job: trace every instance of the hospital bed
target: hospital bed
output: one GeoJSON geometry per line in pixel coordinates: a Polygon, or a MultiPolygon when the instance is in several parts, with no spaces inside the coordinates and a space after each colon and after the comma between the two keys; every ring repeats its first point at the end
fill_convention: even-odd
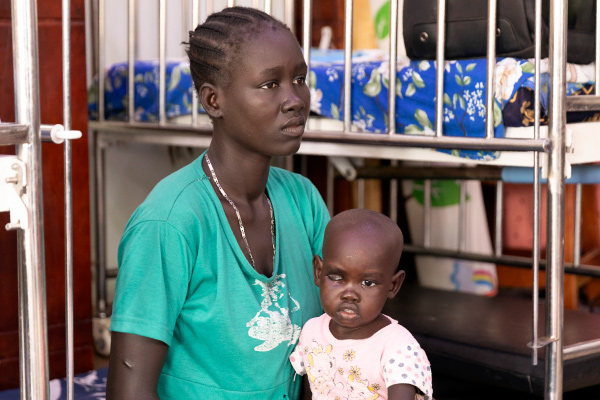
{"type": "MultiPolygon", "coordinates": [[[[566,31],[566,0],[551,0],[549,59],[543,62],[538,51],[534,61],[495,57],[495,0],[490,0],[487,58],[457,61],[444,59],[443,40],[439,41],[436,62],[411,60],[397,56],[397,37],[392,34],[388,51],[352,51],[353,1],[345,1],[343,51],[313,50],[311,25],[313,4],[307,0],[294,9],[294,2],[286,2],[286,15],[302,15],[301,44],[310,71],[309,82],[313,95],[312,114],[299,154],[329,156],[327,204],[332,208],[332,188],[336,169],[349,180],[380,177],[390,182],[390,204],[398,203],[400,179],[423,178],[423,226],[420,244],[407,243],[405,252],[533,268],[533,292],[529,299],[516,300],[502,294],[490,298],[440,290],[407,288],[387,310],[417,336],[432,359],[433,369],[449,374],[463,371],[482,381],[510,387],[554,399],[562,399],[563,392],[600,384],[600,373],[596,368],[600,342],[593,334],[599,316],[563,310],[563,281],[565,272],[600,277],[600,268],[575,261],[564,263],[565,187],[568,176],[576,186],[586,183],[587,166],[600,160],[597,132],[599,122],[589,121],[600,106],[594,85],[600,75],[598,57],[594,66],[571,66],[583,73],[568,75],[565,55],[566,31]],[[501,237],[502,207],[497,200],[494,250],[491,255],[465,250],[460,239],[466,234],[464,225],[458,227],[459,245],[453,251],[431,245],[431,178],[473,179],[473,170],[482,167],[495,176],[498,194],[502,194],[503,170],[515,167],[526,168],[525,175],[534,185],[533,251],[530,258],[503,254],[501,237]],[[369,172],[348,162],[346,158],[391,160],[389,168],[369,172]],[[547,179],[547,216],[540,215],[540,179],[547,179]],[[540,258],[540,218],[547,218],[545,261],[540,258]],[[537,278],[539,269],[546,270],[545,299],[540,303],[537,278]],[[427,168],[405,168],[407,161],[426,162],[427,168]],[[498,85],[500,73],[511,78],[512,84],[498,85]],[[580,113],[572,120],[567,120],[567,111],[580,113]],[[396,71],[396,79],[389,79],[389,71],[396,71]],[[439,172],[449,165],[447,174],[439,172]]],[[[136,11],[141,5],[134,0],[127,1],[128,15],[124,37],[128,42],[127,61],[109,65],[105,64],[107,18],[104,0],[89,2],[92,34],[90,38],[91,86],[89,129],[93,239],[93,264],[96,268],[97,316],[106,320],[109,316],[105,283],[118,272],[106,266],[106,150],[115,142],[148,143],[172,146],[209,147],[211,128],[192,92],[186,61],[167,59],[165,30],[168,10],[166,0],[158,0],[158,57],[148,60],[136,60],[136,11]]],[[[212,4],[193,0],[184,2],[190,28],[194,26],[212,10],[212,4]]],[[[398,3],[391,1],[391,32],[398,30],[398,3]]],[[[443,37],[445,0],[438,1],[439,37],[443,37]]],[[[266,0],[254,3],[272,13],[273,2],[266,0]]],[[[461,183],[460,196],[463,205],[467,195],[461,183]]]]}

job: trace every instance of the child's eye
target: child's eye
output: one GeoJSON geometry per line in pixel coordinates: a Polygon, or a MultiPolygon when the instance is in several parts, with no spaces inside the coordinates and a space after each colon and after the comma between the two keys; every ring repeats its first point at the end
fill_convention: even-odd
{"type": "Polygon", "coordinates": [[[362,285],[369,287],[375,286],[376,284],[376,282],[369,280],[363,280],[362,283],[362,285]]]}
{"type": "Polygon", "coordinates": [[[342,277],[339,275],[328,275],[327,278],[332,281],[334,282],[338,282],[342,280],[342,277]]]}
{"type": "Polygon", "coordinates": [[[261,88],[266,89],[272,89],[279,86],[277,82],[269,82],[262,85],[261,88]]]}
{"type": "Polygon", "coordinates": [[[297,78],[294,81],[295,84],[300,85],[304,85],[306,81],[306,77],[302,76],[297,78]]]}

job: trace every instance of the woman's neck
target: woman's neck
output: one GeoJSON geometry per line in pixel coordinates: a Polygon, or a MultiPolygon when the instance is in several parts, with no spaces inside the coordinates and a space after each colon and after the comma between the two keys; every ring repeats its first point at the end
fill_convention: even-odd
{"type": "MultiPolygon", "coordinates": [[[[269,173],[270,157],[261,156],[255,153],[238,151],[230,146],[220,146],[216,143],[211,143],[207,153],[219,182],[227,194],[234,200],[251,202],[261,197],[265,191],[269,173]]],[[[205,160],[203,160],[203,167],[210,177],[210,173],[207,169],[205,160]]]]}

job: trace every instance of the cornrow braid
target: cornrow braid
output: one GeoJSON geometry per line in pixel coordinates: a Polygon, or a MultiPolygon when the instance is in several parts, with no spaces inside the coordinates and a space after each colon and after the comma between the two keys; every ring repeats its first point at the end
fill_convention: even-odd
{"type": "Polygon", "coordinates": [[[284,23],[257,9],[237,6],[228,8],[210,15],[205,22],[189,33],[189,40],[186,51],[190,61],[190,70],[197,92],[205,82],[217,85],[227,85],[230,78],[231,66],[236,64],[236,58],[245,44],[259,33],[268,28],[273,30],[280,29],[291,31],[284,23]]]}

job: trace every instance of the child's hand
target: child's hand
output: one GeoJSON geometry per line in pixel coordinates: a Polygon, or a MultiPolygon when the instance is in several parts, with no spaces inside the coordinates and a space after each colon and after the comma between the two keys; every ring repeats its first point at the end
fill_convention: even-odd
{"type": "Polygon", "coordinates": [[[405,384],[398,384],[388,387],[388,400],[415,400],[416,393],[416,389],[413,385],[405,384]]]}

